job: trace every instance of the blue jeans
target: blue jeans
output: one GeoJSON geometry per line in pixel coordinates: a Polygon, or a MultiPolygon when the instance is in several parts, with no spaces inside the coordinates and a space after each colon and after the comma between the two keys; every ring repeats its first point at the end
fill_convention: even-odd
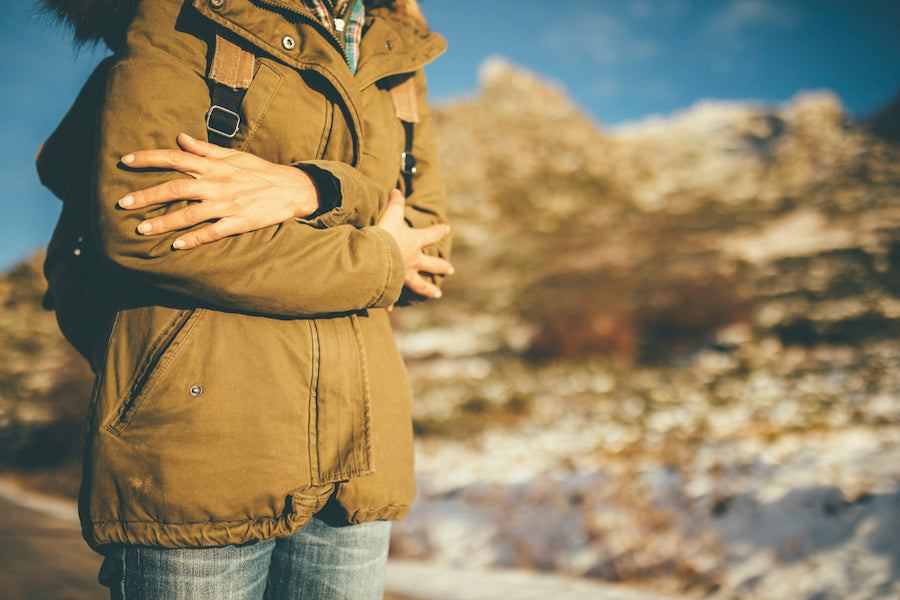
{"type": "Polygon", "coordinates": [[[242,545],[211,548],[170,549],[138,546],[118,546],[108,549],[100,573],[100,582],[109,587],[112,600],[372,600],[382,599],[390,533],[390,520],[334,527],[315,517],[306,526],[290,537],[242,545]]]}

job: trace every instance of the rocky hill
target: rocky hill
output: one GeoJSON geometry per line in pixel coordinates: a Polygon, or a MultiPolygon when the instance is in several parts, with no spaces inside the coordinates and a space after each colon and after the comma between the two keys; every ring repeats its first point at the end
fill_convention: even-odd
{"type": "MultiPolygon", "coordinates": [[[[891,532],[897,531],[900,472],[900,149],[892,136],[897,108],[888,107],[866,124],[850,121],[837,98],[827,92],[803,93],[781,106],[705,101],[680,113],[605,130],[569,101],[563,91],[500,60],[485,65],[477,96],[436,108],[435,124],[454,221],[456,270],[441,301],[394,311],[399,346],[407,358],[417,395],[415,418],[419,441],[420,499],[407,520],[395,527],[394,554],[465,566],[521,566],[622,581],[667,591],[725,598],[891,598],[900,594],[900,548],[891,532]]],[[[0,461],[23,472],[74,473],[70,459],[89,378],[55,331],[53,317],[39,309],[42,282],[37,258],[16,268],[0,282],[0,340],[6,360],[0,368],[0,461]]]]}
{"type": "Polygon", "coordinates": [[[436,121],[458,234],[457,261],[465,268],[450,285],[464,287],[475,312],[513,313],[534,330],[531,351],[544,355],[613,354],[651,358],[669,347],[678,351],[701,345],[721,325],[745,321],[760,335],[773,330],[782,341],[812,343],[828,338],[893,332],[899,213],[896,200],[900,170],[896,148],[845,118],[839,99],[826,92],[801,94],[785,106],[767,107],[740,103],[702,102],[683,113],[605,131],[594,125],[556,89],[501,62],[486,66],[480,96],[441,110],[436,121]],[[571,341],[572,347],[558,347],[560,327],[579,331],[591,339],[571,341]]]}
{"type": "Polygon", "coordinates": [[[498,61],[485,67],[478,96],[441,109],[436,120],[455,223],[457,275],[448,282],[444,300],[411,312],[397,311],[398,343],[408,358],[418,400],[420,502],[395,530],[396,553],[460,565],[522,565],[719,598],[888,598],[900,595],[900,547],[883,532],[897,528],[900,470],[900,149],[877,123],[855,123],[846,116],[838,98],[827,92],[803,93],[781,106],[705,101],[681,113],[605,130],[590,121],[559,89],[498,61]]]}

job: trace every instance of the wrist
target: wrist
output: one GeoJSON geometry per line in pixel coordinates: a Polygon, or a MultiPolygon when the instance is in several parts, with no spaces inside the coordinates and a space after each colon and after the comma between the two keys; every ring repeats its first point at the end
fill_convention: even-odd
{"type": "Polygon", "coordinates": [[[301,202],[302,206],[297,211],[307,209],[312,205],[312,210],[308,210],[303,214],[295,215],[301,218],[320,215],[331,211],[341,204],[337,184],[334,177],[328,172],[311,165],[296,165],[295,168],[304,176],[311,194],[311,199],[310,203],[301,202]]]}

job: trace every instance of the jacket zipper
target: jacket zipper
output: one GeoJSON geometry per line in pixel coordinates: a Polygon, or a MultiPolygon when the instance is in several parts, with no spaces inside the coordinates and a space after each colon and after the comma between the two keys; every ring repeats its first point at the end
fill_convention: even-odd
{"type": "Polygon", "coordinates": [[[110,428],[120,434],[130,421],[139,405],[148,382],[156,370],[157,365],[162,357],[169,348],[177,335],[183,328],[192,315],[196,312],[195,309],[185,309],[171,321],[158,340],[135,380],[124,403],[122,404],[115,421],[110,428]]]}
{"type": "Polygon", "coordinates": [[[305,22],[325,33],[325,36],[329,41],[341,55],[345,63],[349,63],[349,59],[344,48],[333,31],[326,28],[317,18],[311,17],[304,13],[297,11],[295,7],[283,3],[276,0],[261,0],[263,3],[280,8],[297,16],[305,22]]]}

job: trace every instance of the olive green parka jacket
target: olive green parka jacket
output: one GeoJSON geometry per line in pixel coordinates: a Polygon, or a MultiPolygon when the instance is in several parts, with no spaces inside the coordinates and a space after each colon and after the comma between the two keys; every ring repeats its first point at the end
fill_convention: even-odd
{"type": "MultiPolygon", "coordinates": [[[[281,537],[295,532],[328,503],[329,513],[349,523],[404,517],[414,493],[410,388],[385,309],[400,299],[404,275],[399,248],[388,233],[373,225],[385,208],[389,191],[401,183],[400,160],[406,140],[403,124],[395,115],[389,88],[405,77],[414,76],[420,120],[414,127],[413,152],[419,165],[408,192],[406,219],[415,228],[445,221],[445,199],[431,135],[422,67],[445,49],[444,39],[396,17],[388,8],[368,10],[357,73],[351,74],[339,45],[298,0],[142,0],[111,68],[98,130],[91,215],[94,237],[110,272],[103,333],[94,362],[97,375],[88,421],[80,510],[85,538],[94,546],[117,543],[175,547],[215,546],[281,537]],[[143,219],[184,206],[181,202],[134,211],[118,210],[116,202],[128,193],[183,175],[168,171],[137,171],[124,168],[118,159],[136,149],[173,148],[179,131],[206,140],[205,116],[211,103],[206,74],[216,27],[250,44],[256,56],[254,78],[241,105],[242,126],[232,146],[271,161],[316,169],[334,184],[336,208],[309,219],[298,219],[180,252],[170,249],[176,234],[140,236],[135,229],[143,219]]],[[[448,239],[427,250],[448,258],[448,239]]]]}

